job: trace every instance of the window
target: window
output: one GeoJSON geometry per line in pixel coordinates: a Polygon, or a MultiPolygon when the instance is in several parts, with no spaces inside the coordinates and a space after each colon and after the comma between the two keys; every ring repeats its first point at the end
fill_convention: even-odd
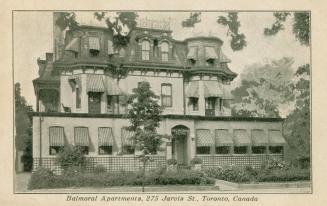
{"type": "Polygon", "coordinates": [[[269,146],[269,152],[272,154],[283,154],[283,146],[269,146]]]}
{"type": "Polygon", "coordinates": [[[142,43],[141,50],[142,60],[149,60],[150,58],[150,42],[146,40],[145,39],[142,43]]]}
{"type": "Polygon", "coordinates": [[[264,154],[266,150],[266,147],[264,146],[252,146],[251,150],[252,148],[252,153],[255,154],[264,154]]]}
{"type": "Polygon", "coordinates": [[[208,59],[206,60],[207,66],[213,66],[215,63],[215,59],[209,58],[211,59],[208,59]]]}
{"type": "Polygon", "coordinates": [[[172,107],[172,85],[170,84],[162,84],[161,87],[161,96],[162,106],[168,107],[172,107]]]}
{"type": "Polygon", "coordinates": [[[57,155],[60,151],[64,149],[64,147],[62,146],[50,146],[49,154],[52,155],[57,155]]]}
{"type": "Polygon", "coordinates": [[[207,98],[205,100],[205,108],[208,109],[215,109],[215,98],[211,97],[207,98]]]}
{"type": "Polygon", "coordinates": [[[84,155],[88,155],[89,153],[89,147],[87,146],[78,146],[81,151],[84,155]]]}
{"type": "Polygon", "coordinates": [[[99,146],[99,155],[112,155],[112,146],[99,146]]]}
{"type": "Polygon", "coordinates": [[[217,146],[216,149],[216,154],[229,154],[230,152],[230,146],[217,146]]]}
{"type": "Polygon", "coordinates": [[[129,145],[124,145],[123,148],[123,152],[124,154],[133,155],[135,152],[135,148],[133,146],[129,145]]]}
{"type": "Polygon", "coordinates": [[[153,47],[153,55],[156,59],[159,55],[158,41],[156,38],[153,42],[154,46],[153,47]]]}
{"type": "Polygon", "coordinates": [[[79,109],[81,108],[81,95],[80,88],[78,87],[75,88],[76,102],[76,108],[79,109]]]}
{"type": "Polygon", "coordinates": [[[246,154],[247,152],[247,146],[235,146],[234,149],[234,154],[246,154]]]}
{"type": "Polygon", "coordinates": [[[198,99],[199,98],[191,97],[190,100],[192,106],[192,110],[194,111],[198,111],[199,110],[198,99]]]}
{"type": "Polygon", "coordinates": [[[210,146],[198,146],[196,149],[196,153],[199,154],[210,154],[210,146]]]}
{"type": "Polygon", "coordinates": [[[162,61],[168,61],[169,47],[169,46],[167,42],[163,42],[162,44],[161,42],[161,53],[162,61]]]}
{"type": "Polygon", "coordinates": [[[221,97],[219,100],[219,111],[222,111],[223,103],[223,99],[221,97]]]}

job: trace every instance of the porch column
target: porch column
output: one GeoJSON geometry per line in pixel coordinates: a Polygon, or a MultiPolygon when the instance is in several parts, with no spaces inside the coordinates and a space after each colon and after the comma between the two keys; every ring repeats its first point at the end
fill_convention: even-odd
{"type": "Polygon", "coordinates": [[[167,160],[172,158],[172,142],[170,141],[166,143],[166,158],[167,160]]]}

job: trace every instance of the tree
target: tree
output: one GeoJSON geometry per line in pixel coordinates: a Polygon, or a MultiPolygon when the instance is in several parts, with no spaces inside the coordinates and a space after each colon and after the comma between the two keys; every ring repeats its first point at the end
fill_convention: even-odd
{"type": "Polygon", "coordinates": [[[15,128],[16,130],[15,141],[16,155],[18,151],[24,151],[22,161],[23,159],[24,169],[26,171],[30,171],[32,168],[32,119],[30,114],[33,110],[31,106],[27,105],[27,103],[25,99],[21,94],[21,90],[20,83],[15,83],[15,128]]]}
{"type": "MultiPolygon", "coordinates": [[[[159,97],[152,91],[149,83],[144,81],[139,83],[138,87],[133,89],[133,94],[129,98],[130,109],[129,110],[128,115],[131,124],[128,128],[128,130],[136,132],[135,133],[132,138],[135,148],[141,151],[141,155],[139,157],[141,162],[143,162],[143,179],[145,176],[145,170],[146,164],[150,159],[149,154],[155,154],[159,147],[162,143],[163,136],[158,134],[156,128],[158,128],[160,124],[162,109],[158,102],[159,97]]],[[[143,182],[142,190],[144,193],[144,180],[143,182]]]]}
{"type": "Polygon", "coordinates": [[[285,57],[279,60],[275,60],[270,63],[264,65],[260,64],[255,64],[247,67],[241,74],[241,85],[232,91],[234,98],[232,105],[232,115],[239,116],[268,117],[279,117],[289,113],[289,109],[291,104],[294,99],[294,95],[292,92],[292,83],[293,73],[291,67],[293,63],[293,59],[285,57]]]}
{"type": "Polygon", "coordinates": [[[194,12],[190,13],[190,17],[189,18],[184,20],[183,22],[182,20],[182,26],[185,27],[194,27],[196,23],[202,22],[201,21],[201,12],[195,12],[193,13],[194,12]]]}
{"type": "Polygon", "coordinates": [[[284,124],[284,135],[288,143],[289,149],[289,154],[288,156],[291,161],[298,161],[304,168],[310,165],[304,165],[310,161],[310,78],[310,65],[306,64],[298,68],[295,74],[297,79],[294,84],[295,102],[295,109],[288,115],[284,124]]]}
{"type": "Polygon", "coordinates": [[[223,16],[219,16],[217,20],[217,23],[228,27],[227,36],[231,36],[230,45],[233,51],[237,51],[242,50],[245,46],[246,48],[247,44],[245,36],[243,33],[239,33],[239,29],[241,25],[240,21],[238,19],[238,13],[236,12],[229,12],[227,16],[228,17],[223,16]]]}

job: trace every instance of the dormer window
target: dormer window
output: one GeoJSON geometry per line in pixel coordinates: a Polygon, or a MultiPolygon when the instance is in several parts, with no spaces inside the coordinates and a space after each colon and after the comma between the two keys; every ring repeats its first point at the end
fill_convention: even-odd
{"type": "Polygon", "coordinates": [[[161,42],[161,57],[162,61],[168,61],[169,47],[168,43],[167,42],[163,42],[162,44],[161,42]]]}
{"type": "Polygon", "coordinates": [[[142,59],[143,60],[149,60],[150,56],[150,42],[147,40],[143,40],[145,41],[142,41],[141,51],[142,59]]]}
{"type": "Polygon", "coordinates": [[[100,49],[100,41],[98,37],[89,37],[89,51],[91,55],[92,56],[94,57],[99,55],[100,49]]]}
{"type": "Polygon", "coordinates": [[[213,66],[215,64],[215,60],[218,59],[218,56],[216,52],[214,47],[205,47],[205,55],[206,61],[208,66],[213,66]]]}
{"type": "Polygon", "coordinates": [[[197,52],[198,48],[196,47],[189,47],[187,57],[188,61],[191,65],[195,65],[195,62],[196,64],[198,53],[197,55],[198,50],[197,52]]]}

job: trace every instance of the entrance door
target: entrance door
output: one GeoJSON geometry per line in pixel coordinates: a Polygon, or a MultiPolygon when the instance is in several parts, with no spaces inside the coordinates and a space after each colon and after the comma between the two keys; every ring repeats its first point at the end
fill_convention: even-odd
{"type": "Polygon", "coordinates": [[[187,136],[178,135],[180,136],[175,136],[172,140],[172,157],[176,159],[178,164],[182,165],[186,165],[187,163],[187,136]]]}
{"type": "Polygon", "coordinates": [[[88,99],[89,113],[101,113],[101,94],[103,93],[95,92],[89,92],[88,95],[88,99]]]}

